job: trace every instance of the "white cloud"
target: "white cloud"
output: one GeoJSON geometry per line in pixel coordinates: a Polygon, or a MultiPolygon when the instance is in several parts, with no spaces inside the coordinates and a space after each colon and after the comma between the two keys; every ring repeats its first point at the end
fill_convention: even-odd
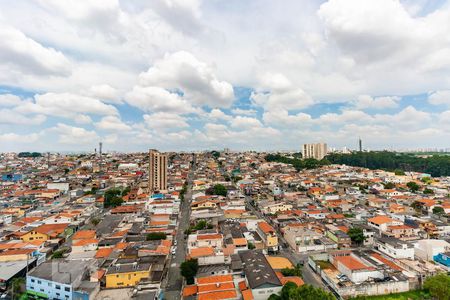
{"type": "Polygon", "coordinates": [[[22,73],[29,73],[43,75],[69,75],[71,68],[70,62],[63,53],[52,48],[47,48],[27,36],[19,30],[7,25],[3,24],[0,27],[0,39],[7,42],[0,43],[0,64],[12,68],[11,73],[15,70],[22,73]]]}
{"type": "Polygon", "coordinates": [[[450,106],[450,90],[443,90],[441,91],[437,91],[429,94],[428,98],[428,102],[433,105],[445,105],[450,106]]]}
{"type": "Polygon", "coordinates": [[[98,129],[110,131],[124,132],[132,130],[131,126],[128,125],[122,122],[122,121],[119,117],[115,116],[104,116],[99,122],[95,123],[95,127],[98,129]]]}
{"type": "Polygon", "coordinates": [[[237,109],[232,109],[231,112],[235,115],[253,116],[256,115],[257,111],[253,109],[245,109],[235,108],[237,109]]]}
{"type": "Polygon", "coordinates": [[[212,119],[213,120],[223,120],[228,121],[232,119],[232,116],[225,114],[222,110],[218,109],[214,108],[216,109],[212,109],[210,113],[208,114],[208,118],[212,119]]]}
{"type": "Polygon", "coordinates": [[[135,86],[132,91],[128,92],[125,98],[128,103],[146,112],[161,112],[184,113],[191,113],[196,111],[187,100],[182,97],[176,93],[172,93],[162,88],[158,87],[149,87],[135,86]]]}
{"type": "Polygon", "coordinates": [[[263,126],[261,122],[258,119],[249,117],[237,116],[231,122],[231,126],[233,129],[242,130],[258,128],[262,128],[263,126]]]}
{"type": "Polygon", "coordinates": [[[7,107],[12,106],[16,106],[22,103],[22,99],[19,97],[15,95],[11,94],[0,94],[0,106],[7,107]]]}
{"type": "Polygon", "coordinates": [[[120,104],[122,101],[120,98],[119,91],[111,86],[107,84],[100,84],[102,85],[98,85],[92,86],[89,90],[88,95],[92,97],[101,99],[105,101],[105,102],[116,103],[120,104]]]}
{"type": "Polygon", "coordinates": [[[14,145],[12,144],[28,144],[35,143],[40,137],[39,133],[34,133],[30,134],[22,135],[14,133],[6,133],[4,134],[0,134],[0,142],[3,146],[4,144],[5,149],[10,149],[8,148],[14,149],[14,145]]]}
{"type": "Polygon", "coordinates": [[[189,124],[187,123],[185,118],[177,114],[170,113],[164,112],[159,112],[151,115],[145,114],[143,116],[145,122],[149,128],[165,131],[189,127],[189,124]]]}
{"type": "Polygon", "coordinates": [[[229,107],[234,100],[234,96],[233,87],[227,82],[218,80],[213,71],[212,67],[205,63],[200,61],[190,53],[185,51],[181,51],[170,54],[166,54],[163,59],[155,61],[152,67],[146,72],[140,74],[139,79],[140,86],[156,86],[171,90],[179,90],[183,92],[183,97],[187,99],[194,105],[206,105],[212,107],[229,107]]]}
{"type": "Polygon", "coordinates": [[[48,130],[51,132],[55,132],[58,136],[59,143],[64,144],[83,146],[85,145],[94,144],[99,141],[99,137],[95,131],[91,131],[81,127],[76,127],[61,123],[59,123],[54,127],[48,130]]]}
{"type": "Polygon", "coordinates": [[[36,115],[31,117],[27,116],[26,116],[15,111],[10,109],[0,109],[0,124],[6,124],[27,125],[37,125],[41,124],[47,120],[46,116],[42,115],[36,115]]]}
{"type": "Polygon", "coordinates": [[[361,95],[357,97],[356,101],[354,101],[354,105],[356,109],[379,109],[394,108],[398,106],[398,103],[401,99],[401,97],[395,96],[390,96],[374,97],[367,95],[361,95]]]}
{"type": "Polygon", "coordinates": [[[27,101],[21,104],[14,109],[17,111],[26,114],[37,113],[57,117],[71,118],[75,120],[79,117],[82,119],[78,120],[82,123],[88,121],[85,114],[102,115],[117,115],[118,111],[114,106],[105,104],[97,99],[70,93],[48,93],[44,94],[39,94],[34,96],[35,102],[27,101]]]}

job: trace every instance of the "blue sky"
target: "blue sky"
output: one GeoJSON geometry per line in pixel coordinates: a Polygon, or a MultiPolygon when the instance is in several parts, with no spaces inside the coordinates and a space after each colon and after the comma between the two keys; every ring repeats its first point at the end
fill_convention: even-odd
{"type": "Polygon", "coordinates": [[[327,142],[332,148],[355,147],[359,135],[368,149],[447,148],[450,135],[450,7],[449,1],[345,0],[313,1],[239,1],[165,0],[143,1],[21,1],[0,5],[0,151],[90,151],[102,140],[107,150],[142,151],[152,147],[167,150],[192,150],[229,148],[239,150],[296,150],[305,142],[327,142]]]}

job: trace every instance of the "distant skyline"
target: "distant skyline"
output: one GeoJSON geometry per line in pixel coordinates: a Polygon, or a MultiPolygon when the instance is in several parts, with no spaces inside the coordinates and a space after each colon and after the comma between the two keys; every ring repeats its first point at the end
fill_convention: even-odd
{"type": "Polygon", "coordinates": [[[105,150],[131,152],[154,148],[162,150],[193,150],[230,148],[234,150],[300,150],[303,143],[325,142],[331,147],[357,149],[359,136],[365,149],[391,149],[450,148],[450,1],[341,0],[311,1],[228,0],[76,1],[45,0],[25,1],[0,2],[0,152],[17,151],[93,151],[101,140],[105,150]]]}

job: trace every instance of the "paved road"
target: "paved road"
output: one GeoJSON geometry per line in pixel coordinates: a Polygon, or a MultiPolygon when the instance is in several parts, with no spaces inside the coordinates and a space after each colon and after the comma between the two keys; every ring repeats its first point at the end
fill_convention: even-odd
{"type": "Polygon", "coordinates": [[[192,194],[192,186],[193,168],[188,177],[188,184],[184,199],[180,206],[180,214],[178,220],[178,227],[176,235],[177,245],[176,253],[171,259],[164,290],[164,298],[168,300],[177,299],[181,299],[182,277],[180,273],[180,264],[185,261],[186,252],[186,244],[187,242],[184,238],[184,231],[189,228],[190,212],[190,205],[192,194]]]}

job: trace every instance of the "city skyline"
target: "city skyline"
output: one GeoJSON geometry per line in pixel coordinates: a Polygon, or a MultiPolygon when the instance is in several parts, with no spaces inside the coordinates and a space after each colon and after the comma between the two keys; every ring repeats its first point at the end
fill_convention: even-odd
{"type": "Polygon", "coordinates": [[[81,1],[17,1],[0,4],[0,86],[0,152],[18,151],[92,151],[101,140],[105,149],[125,152],[142,151],[153,148],[169,151],[231,148],[235,150],[267,150],[300,149],[302,144],[326,141],[331,147],[357,149],[357,137],[362,137],[364,149],[392,149],[447,148],[450,134],[450,93],[449,52],[450,3],[446,1],[396,1],[392,0],[360,1],[337,0],[323,1],[289,1],[281,3],[270,1],[235,1],[167,0],[130,2],[129,1],[81,1]]]}

